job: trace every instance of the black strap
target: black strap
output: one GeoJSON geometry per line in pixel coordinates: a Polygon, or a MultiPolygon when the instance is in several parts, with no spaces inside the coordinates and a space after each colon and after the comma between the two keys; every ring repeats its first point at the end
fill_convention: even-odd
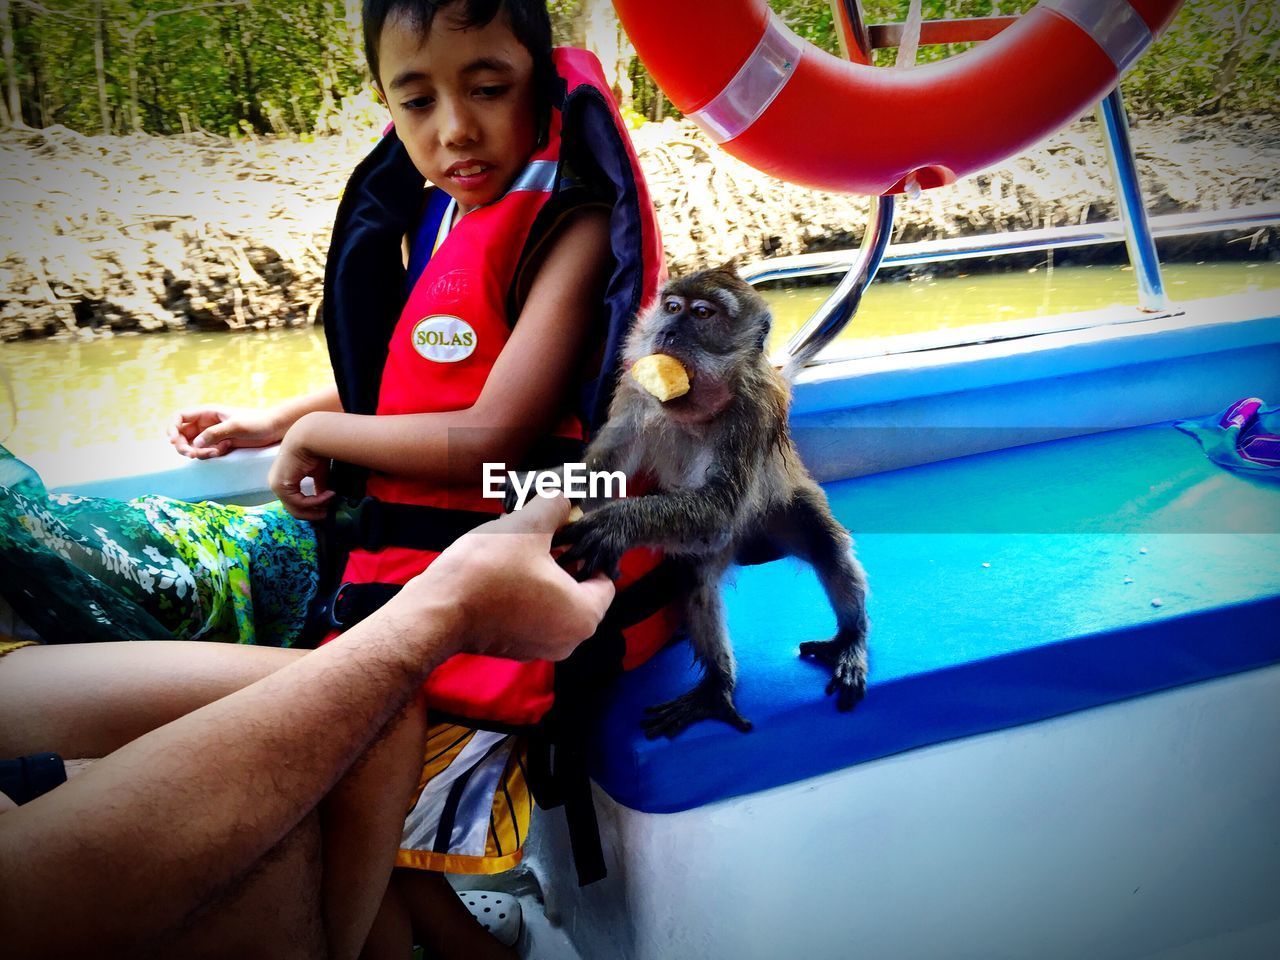
{"type": "Polygon", "coordinates": [[[63,759],[55,752],[28,755],[11,760],[0,761],[0,791],[20,806],[52,790],[67,780],[63,759]]]}
{"type": "Polygon", "coordinates": [[[563,805],[564,801],[563,790],[553,774],[552,755],[552,738],[538,731],[529,738],[527,758],[526,782],[538,806],[547,811],[563,805]]]}
{"type": "Polygon", "coordinates": [[[357,501],[345,501],[334,511],[334,535],[346,549],[362,549],[376,552],[389,546],[441,552],[456,540],[476,527],[495,518],[495,514],[387,502],[370,497],[357,501]]]}
{"type": "Polygon", "coordinates": [[[621,630],[636,625],[652,616],[688,591],[692,584],[692,568],[690,562],[682,559],[666,557],[652,570],[643,575],[625,589],[617,593],[601,625],[602,629],[621,630]]]}
{"type": "Polygon", "coordinates": [[[586,447],[585,441],[575,438],[551,435],[540,439],[523,458],[519,466],[520,470],[541,470],[555,468],[568,463],[581,461],[586,447]]]}
{"type": "Polygon", "coordinates": [[[403,588],[399,584],[377,583],[358,584],[344,583],[330,596],[318,613],[324,620],[329,629],[346,630],[370,616],[388,602],[403,588]]]}
{"type": "MultiPolygon", "coordinates": [[[[543,729],[553,745],[550,791],[551,800],[563,804],[579,883],[584,885],[605,877],[606,871],[590,784],[587,759],[588,732],[594,728],[602,700],[611,680],[620,673],[626,649],[625,641],[620,628],[603,623],[596,634],[556,666],[554,707],[544,722],[543,729]]],[[[637,604],[634,612],[641,613],[646,605],[637,604]]],[[[542,805],[544,797],[535,792],[535,797],[542,805]]]]}
{"type": "Polygon", "coordinates": [[[625,652],[625,639],[619,629],[603,621],[593,636],[578,647],[568,658],[556,664],[554,681],[555,701],[553,708],[529,738],[527,781],[537,803],[544,809],[552,809],[567,804],[572,787],[569,780],[572,773],[586,774],[586,764],[582,763],[575,767],[572,756],[585,757],[586,732],[590,727],[597,703],[609,679],[620,671],[625,652]]]}
{"type": "MultiPolygon", "coordinates": [[[[360,549],[376,552],[389,546],[441,552],[456,540],[480,525],[496,518],[497,512],[493,513],[388,502],[367,496],[361,499],[343,499],[334,510],[332,528],[337,547],[345,550],[360,549]]],[[[553,436],[542,439],[521,462],[521,470],[543,470],[579,460],[583,452],[583,440],[553,436]]]]}
{"type": "Polygon", "coordinates": [[[559,745],[557,752],[556,775],[563,791],[566,822],[579,885],[584,886],[604,878],[607,872],[587,767],[584,745],[580,739],[559,745]]]}
{"type": "Polygon", "coordinates": [[[585,724],[590,717],[580,709],[567,709],[558,699],[556,709],[561,723],[558,732],[538,730],[529,739],[526,781],[538,806],[546,811],[563,805],[579,885],[584,886],[607,876],[586,758],[585,726],[572,730],[565,728],[571,723],[585,724]]]}

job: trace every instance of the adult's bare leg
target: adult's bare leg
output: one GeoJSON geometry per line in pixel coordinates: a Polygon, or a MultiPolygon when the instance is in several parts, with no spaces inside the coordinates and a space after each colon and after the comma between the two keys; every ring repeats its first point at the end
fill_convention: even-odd
{"type": "Polygon", "coordinates": [[[412,925],[409,910],[394,880],[388,884],[373,925],[358,960],[402,960],[411,953],[413,941],[412,925]]]}
{"type": "Polygon", "coordinates": [[[120,956],[136,956],[149,960],[222,960],[231,956],[241,960],[311,960],[339,956],[329,949],[322,906],[324,877],[323,842],[319,813],[312,813],[288,834],[235,889],[191,917],[180,927],[134,953],[125,950],[120,956]]]}
{"type": "Polygon", "coordinates": [[[517,960],[518,954],[514,949],[503,945],[479,923],[465,906],[444,875],[436,872],[406,868],[396,870],[392,881],[408,906],[414,929],[428,956],[452,960],[517,960]]]}
{"type": "MultiPolygon", "coordinates": [[[[0,665],[0,756],[50,749],[69,757],[102,757],[146,733],[252,683],[297,658],[303,651],[196,642],[143,642],[27,647],[9,654],[0,665]]],[[[324,913],[337,954],[354,956],[363,940],[394,862],[403,819],[417,781],[425,735],[424,711],[415,708],[364,756],[355,775],[348,776],[327,799],[323,809],[322,832],[326,872],[324,913]]]]}
{"type": "Polygon", "coordinates": [[[0,757],[50,750],[68,757],[102,757],[140,736],[258,680],[303,655],[306,651],[191,641],[152,641],[38,646],[17,649],[0,660],[0,757]]]}
{"type": "MultiPolygon", "coordinates": [[[[23,648],[8,655],[0,667],[0,755],[50,748],[71,756],[105,756],[129,741],[255,681],[294,660],[303,652],[195,642],[152,642],[23,648]]],[[[404,817],[416,785],[426,733],[425,708],[414,702],[392,723],[325,800],[316,819],[324,872],[317,886],[325,932],[334,956],[356,957],[371,924],[394,863],[404,817]]],[[[213,935],[207,923],[199,925],[201,942],[222,944],[229,950],[237,928],[254,928],[256,915],[265,909],[263,920],[300,908],[290,900],[292,886],[305,883],[303,876],[281,882],[280,875],[299,871],[306,861],[274,851],[259,897],[238,896],[224,905],[224,915],[236,918],[213,935]],[[290,864],[283,869],[274,865],[285,858],[290,864]]],[[[288,849],[295,852],[306,844],[293,843],[288,849]]],[[[212,956],[243,955],[237,950],[212,956]]],[[[194,950],[194,943],[176,952],[194,950]]]]}
{"type": "MultiPolygon", "coordinates": [[[[185,924],[149,945],[136,945],[127,952],[140,960],[180,957],[184,960],[219,960],[231,956],[248,960],[285,960],[292,957],[308,960],[329,956],[325,924],[321,914],[322,848],[318,815],[312,814],[290,833],[234,891],[193,914],[185,924]]],[[[0,814],[19,809],[8,797],[0,793],[0,814]]],[[[93,955],[108,958],[115,953],[108,944],[98,943],[93,955]]],[[[59,938],[57,929],[49,932],[50,942],[59,938]]],[[[78,905],[68,903],[67,913],[74,912],[78,905]]]]}
{"type": "Polygon", "coordinates": [[[355,769],[325,801],[321,809],[324,867],[323,906],[331,952],[336,957],[357,957],[365,943],[385,895],[401,839],[405,816],[417,788],[427,733],[426,707],[420,698],[411,704],[401,719],[358,761],[355,769]]]}
{"type": "MultiPolygon", "coordinates": [[[[450,617],[440,615],[441,632],[424,630],[415,623],[421,613],[403,611],[375,620],[365,632],[295,659],[287,667],[127,744],[63,786],[0,819],[0,874],[6,894],[0,901],[0,939],[23,956],[63,955],[83,951],[129,955],[191,925],[247,880],[328,794],[369,793],[387,779],[387,764],[404,764],[394,779],[405,784],[391,835],[374,845],[377,860],[395,846],[408,794],[421,761],[421,743],[394,730],[386,755],[370,748],[406,705],[433,659],[422,655],[409,662],[395,639],[425,633],[446,650],[450,617]],[[45,941],[49,930],[57,930],[56,943],[45,941]],[[368,753],[369,763],[352,768],[368,753]]],[[[353,958],[377,908],[356,897],[353,905],[326,920],[325,941],[332,930],[353,958]]],[[[344,868],[365,879],[377,872],[376,863],[353,864],[349,856],[344,868]]],[[[421,709],[414,706],[413,722],[422,727],[421,709]]],[[[338,836],[330,846],[337,852],[347,842],[338,836]]],[[[320,886],[315,895],[337,904],[320,886]]]]}
{"type": "MultiPolygon", "coordinates": [[[[425,710],[416,701],[358,761],[319,808],[270,853],[243,888],[165,944],[159,955],[187,958],[307,958],[354,958],[360,955],[384,894],[400,840],[405,810],[417,783],[426,731],[425,710]]],[[[408,956],[411,942],[406,929],[400,959],[408,956]]]]}

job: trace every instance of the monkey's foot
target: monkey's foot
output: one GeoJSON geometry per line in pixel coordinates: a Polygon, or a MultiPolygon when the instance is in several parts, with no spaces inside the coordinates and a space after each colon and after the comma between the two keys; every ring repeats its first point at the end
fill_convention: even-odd
{"type": "Polygon", "coordinates": [[[801,657],[815,659],[832,668],[833,674],[825,689],[827,695],[836,694],[837,709],[841,711],[851,711],[865,697],[867,668],[865,650],[860,643],[853,642],[842,636],[838,635],[831,640],[802,642],[798,651],[801,657]]]}
{"type": "Polygon", "coordinates": [[[691,724],[708,719],[722,720],[741,732],[750,732],[753,724],[740,714],[733,702],[731,692],[718,689],[712,685],[703,683],[697,686],[685,694],[670,701],[647,708],[641,725],[648,739],[655,739],[661,736],[671,739],[691,724]]]}

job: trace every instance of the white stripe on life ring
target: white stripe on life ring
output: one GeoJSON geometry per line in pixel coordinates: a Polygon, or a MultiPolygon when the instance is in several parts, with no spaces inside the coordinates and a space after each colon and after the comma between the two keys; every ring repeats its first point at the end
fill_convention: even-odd
{"type": "Polygon", "coordinates": [[[790,79],[804,50],[804,42],[782,23],[776,14],[770,12],[762,39],[723,90],[705,107],[688,115],[717,144],[734,139],[750,127],[767,109],[790,79]]]}
{"type": "Polygon", "coordinates": [[[1055,11],[1089,34],[1114,63],[1119,73],[1125,71],[1151,42],[1152,34],[1145,21],[1127,0],[1041,0],[1039,6],[1055,11]]]}
{"type": "Polygon", "coordinates": [[[558,163],[553,160],[535,160],[528,163],[524,169],[520,172],[507,190],[507,194],[519,191],[542,192],[549,192],[554,186],[558,163]]]}

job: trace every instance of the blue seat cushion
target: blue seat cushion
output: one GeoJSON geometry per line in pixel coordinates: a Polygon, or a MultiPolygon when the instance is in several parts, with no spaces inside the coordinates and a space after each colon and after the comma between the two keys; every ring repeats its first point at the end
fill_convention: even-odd
{"type": "Polygon", "coordinates": [[[796,657],[799,642],[831,636],[835,619],[810,568],[792,559],[737,570],[723,589],[739,671],[737,704],[756,728],[744,735],[719,722],[700,722],[671,740],[648,741],[640,729],[643,709],[686,691],[698,678],[687,642],[678,642],[620,681],[592,741],[593,777],[616,801],[643,812],[674,812],[806,778],[922,746],[993,731],[1280,661],[1280,484],[1229,473],[1207,459],[1197,444],[1168,423],[1043,443],[830,484],[826,488],[834,513],[854,535],[870,584],[870,672],[867,697],[852,713],[839,713],[825,692],[826,668],[796,657]]]}

